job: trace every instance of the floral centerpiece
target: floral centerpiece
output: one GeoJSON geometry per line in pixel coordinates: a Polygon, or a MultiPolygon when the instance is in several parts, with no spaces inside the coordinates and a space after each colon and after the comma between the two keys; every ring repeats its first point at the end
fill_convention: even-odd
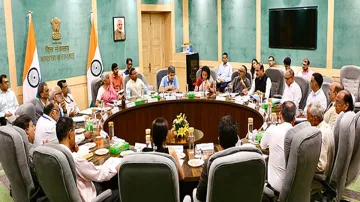
{"type": "Polygon", "coordinates": [[[181,114],[177,115],[173,122],[173,126],[172,130],[174,131],[174,135],[178,138],[181,137],[185,137],[187,133],[189,128],[189,124],[186,118],[185,114],[179,113],[181,114]]]}

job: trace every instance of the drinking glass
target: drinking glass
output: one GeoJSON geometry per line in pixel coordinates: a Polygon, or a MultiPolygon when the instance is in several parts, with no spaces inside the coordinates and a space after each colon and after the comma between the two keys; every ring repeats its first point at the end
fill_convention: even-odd
{"type": "Polygon", "coordinates": [[[230,96],[230,95],[232,92],[232,85],[231,82],[228,86],[228,88],[227,88],[229,96],[230,96]]]}
{"type": "Polygon", "coordinates": [[[200,158],[201,160],[202,156],[202,152],[200,148],[196,146],[195,149],[195,158],[200,158]]]}

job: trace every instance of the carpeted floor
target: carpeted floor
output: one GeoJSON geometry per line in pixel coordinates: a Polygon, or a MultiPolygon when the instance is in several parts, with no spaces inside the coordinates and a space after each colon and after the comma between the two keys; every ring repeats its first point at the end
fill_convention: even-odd
{"type": "MultiPolygon", "coordinates": [[[[9,194],[9,188],[10,184],[0,163],[0,202],[13,202],[13,201],[9,194]]],[[[344,198],[345,198],[353,202],[360,202],[360,178],[359,176],[355,183],[347,187],[344,193],[344,198]]]]}

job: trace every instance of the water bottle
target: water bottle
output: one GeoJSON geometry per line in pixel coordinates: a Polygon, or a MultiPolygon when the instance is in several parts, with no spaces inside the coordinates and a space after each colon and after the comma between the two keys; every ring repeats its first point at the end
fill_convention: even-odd
{"type": "Polygon", "coordinates": [[[148,148],[152,148],[151,141],[150,132],[151,134],[151,129],[147,129],[145,130],[146,136],[145,134],[146,144],[147,149],[148,148]]]}
{"type": "Polygon", "coordinates": [[[112,140],[112,138],[114,135],[114,123],[113,122],[109,122],[108,125],[109,131],[109,135],[108,133],[110,140],[112,140]]]}
{"type": "Polygon", "coordinates": [[[253,139],[253,118],[248,118],[248,132],[247,137],[249,141],[252,141],[253,139]]]}
{"type": "Polygon", "coordinates": [[[194,133],[194,129],[195,128],[191,127],[188,129],[189,135],[188,139],[189,147],[189,153],[194,154],[194,148],[195,150],[194,146],[195,140],[194,133]]]}

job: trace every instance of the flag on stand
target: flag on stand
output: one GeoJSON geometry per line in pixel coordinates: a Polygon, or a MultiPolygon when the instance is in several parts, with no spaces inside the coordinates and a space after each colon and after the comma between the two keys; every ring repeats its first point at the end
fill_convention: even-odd
{"type": "Polygon", "coordinates": [[[88,94],[88,98],[89,104],[90,104],[92,100],[92,96],[91,83],[94,79],[99,78],[101,74],[103,71],[103,67],[100,53],[98,45],[98,40],[94,24],[93,14],[91,12],[91,28],[90,39],[88,55],[87,72],[87,78],[88,94]]]}
{"type": "Polygon", "coordinates": [[[26,50],[24,67],[23,76],[23,101],[24,103],[36,97],[37,89],[41,79],[41,76],[39,63],[35,36],[34,27],[32,19],[32,13],[30,10],[28,15],[29,19],[29,26],[28,33],[26,50]]]}

